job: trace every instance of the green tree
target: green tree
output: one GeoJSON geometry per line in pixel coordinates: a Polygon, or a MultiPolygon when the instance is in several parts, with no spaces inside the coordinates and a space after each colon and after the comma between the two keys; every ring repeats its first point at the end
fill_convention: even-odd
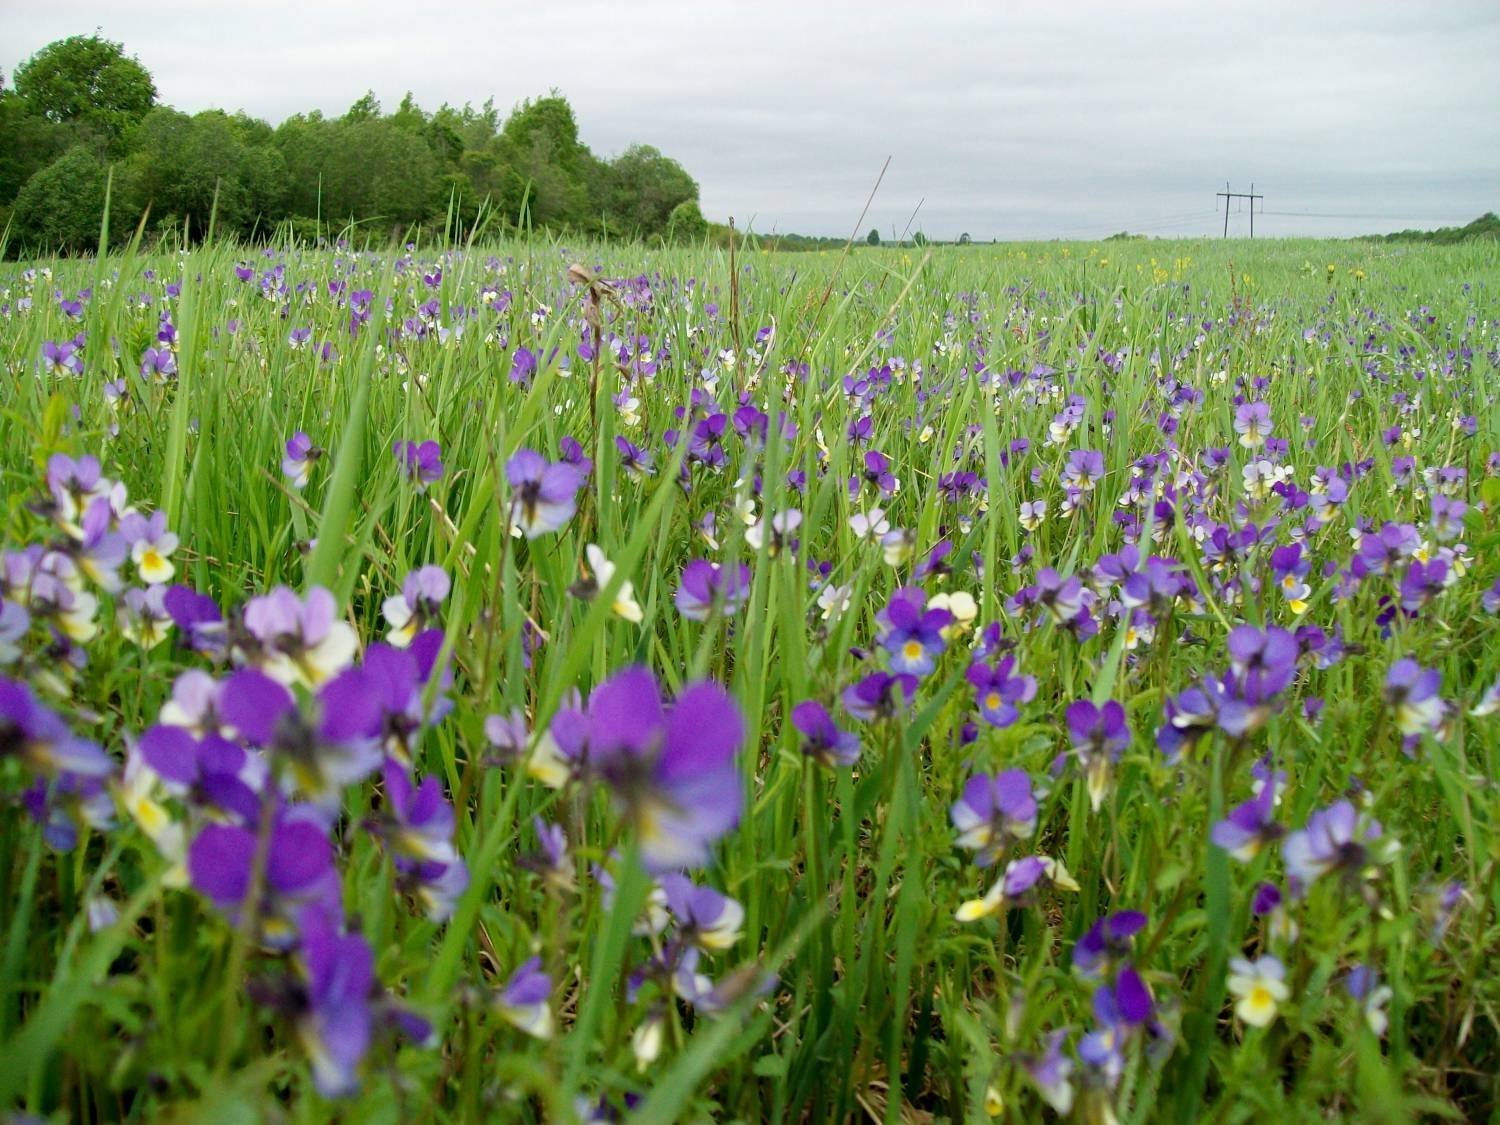
{"type": "Polygon", "coordinates": [[[698,199],[698,185],[680,165],[650,145],[634,145],[609,164],[607,171],[605,209],[611,228],[619,232],[652,235],[664,233],[675,210],[680,204],[698,199]]]}
{"type": "Polygon", "coordinates": [[[0,90],[0,205],[14,200],[27,180],[67,150],[72,132],[70,127],[51,121],[32,112],[23,98],[12,91],[0,90]]]}
{"type": "Polygon", "coordinates": [[[96,36],[77,36],[51,43],[22,64],[14,74],[15,88],[35,113],[53,122],[78,122],[98,128],[111,140],[119,138],[128,127],[143,118],[155,103],[157,90],[150,74],[135,58],[125,56],[122,45],[96,36]]]}
{"type": "Polygon", "coordinates": [[[913,244],[918,247],[926,246],[928,241],[927,237],[924,232],[918,231],[913,236],[913,244]]]}
{"type": "Polygon", "coordinates": [[[971,237],[968,232],[964,232],[959,236],[958,243],[961,245],[966,245],[971,243],[971,237]]]}
{"type": "Polygon", "coordinates": [[[673,210],[667,223],[667,234],[674,240],[680,242],[700,242],[708,235],[708,225],[695,198],[681,202],[673,210]]]}
{"type": "Polygon", "coordinates": [[[873,246],[879,246],[881,243],[881,237],[877,228],[872,228],[866,237],[867,244],[873,246]]]}
{"type": "Polygon", "coordinates": [[[343,122],[351,124],[377,119],[381,116],[381,106],[373,90],[367,90],[365,94],[355,101],[346,112],[343,118],[343,122]]]}
{"type": "Polygon", "coordinates": [[[78,144],[30,178],[17,197],[12,214],[17,245],[33,252],[48,251],[71,253],[93,250],[97,245],[103,213],[108,172],[104,163],[93,149],[78,144]]]}

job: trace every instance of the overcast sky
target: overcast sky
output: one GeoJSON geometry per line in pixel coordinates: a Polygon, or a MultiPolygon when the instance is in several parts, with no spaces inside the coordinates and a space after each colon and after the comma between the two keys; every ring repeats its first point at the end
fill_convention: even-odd
{"type": "MultiPolygon", "coordinates": [[[[6,72],[51,40],[98,29],[137,55],[153,74],[162,100],[181,109],[241,109],[275,122],[300,109],[339,114],[368,87],[392,110],[408,89],[426,109],[494,97],[501,109],[556,86],[573,104],[585,142],[602,157],[643,141],[678,159],[700,183],[704,214],[770,231],[848,234],[887,155],[892,163],[862,229],[900,230],[921,202],[915,227],[937,238],[1099,237],[1117,230],[1191,236],[1223,231],[1214,195],[1226,185],[1265,193],[1256,235],[1345,234],[1460,223],[1500,206],[1500,8],[1496,0],[1262,0],[1182,2],[901,3],[749,2],[586,2],[259,0],[253,3],[0,0],[0,67],[6,72]]],[[[1230,231],[1246,233],[1248,214],[1230,214],[1230,231]]]]}

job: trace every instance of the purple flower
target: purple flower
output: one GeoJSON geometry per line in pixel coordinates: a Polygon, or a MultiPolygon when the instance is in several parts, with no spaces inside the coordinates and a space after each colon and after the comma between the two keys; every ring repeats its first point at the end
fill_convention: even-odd
{"type": "Polygon", "coordinates": [[[943,632],[953,621],[953,616],[946,608],[925,609],[926,594],[918,588],[906,588],[897,591],[877,618],[884,631],[879,641],[889,655],[891,669],[898,674],[921,676],[929,675],[936,666],[936,659],[943,651],[946,644],[943,632]]]}
{"type": "Polygon", "coordinates": [[[1065,487],[1087,491],[1093,489],[1096,483],[1102,479],[1105,473],[1105,463],[1103,453],[1096,450],[1074,450],[1069,453],[1063,470],[1062,480],[1065,487]]]}
{"type": "Polygon", "coordinates": [[[179,585],[168,588],[163,599],[164,607],[178,629],[181,641],[190,649],[218,659],[224,654],[228,643],[227,628],[218,605],[211,596],[199,594],[189,587],[179,585]]]}
{"type": "Polygon", "coordinates": [[[994,727],[1005,728],[1015,723],[1019,716],[1018,704],[1030,702],[1036,695],[1036,681],[1032,676],[1010,675],[1017,663],[1014,654],[1005,654],[994,666],[978,660],[968,668],[967,679],[975,689],[977,705],[983,718],[994,727]]]}
{"type": "Polygon", "coordinates": [[[417,484],[418,490],[424,490],[426,486],[440,479],[444,471],[439,443],[429,440],[419,444],[409,441],[398,441],[393,444],[393,453],[408,477],[417,484]]]}
{"type": "Polygon", "coordinates": [[[1097,812],[1107,789],[1113,767],[1129,744],[1130,736],[1123,706],[1116,700],[1107,701],[1101,709],[1088,700],[1079,700],[1070,705],[1065,714],[1072,750],[1085,774],[1092,807],[1097,812]]]}
{"type": "Polygon", "coordinates": [[[996,775],[978,774],[968,781],[959,800],[951,806],[950,817],[958,836],[956,841],[959,846],[977,852],[976,862],[981,868],[993,865],[1003,854],[1009,843],[1030,838],[1036,831],[1037,804],[1029,777],[1023,769],[1008,769],[996,775]]]}
{"type": "Polygon", "coordinates": [[[281,684],[251,667],[236,672],[224,682],[219,706],[221,721],[249,745],[265,748],[287,775],[287,780],[310,799],[323,805],[336,806],[342,788],[366,777],[380,765],[382,755],[378,739],[382,719],[381,700],[372,676],[361,669],[349,669],[326,684],[317,697],[320,719],[315,725],[302,715],[292,694],[281,684]]]}
{"type": "Polygon", "coordinates": [[[1281,837],[1282,830],[1272,817],[1275,801],[1275,782],[1266,782],[1256,796],[1230,810],[1226,818],[1215,824],[1211,831],[1211,840],[1217,846],[1226,850],[1239,862],[1248,863],[1268,844],[1281,837]]]}
{"type": "Polygon", "coordinates": [[[169,347],[149,347],[143,352],[139,367],[139,372],[142,379],[155,384],[164,384],[177,374],[175,355],[169,347]]]}
{"type": "Polygon", "coordinates": [[[679,873],[668,873],[658,881],[664,895],[666,908],[677,925],[675,940],[686,945],[692,945],[705,952],[717,952],[729,949],[739,940],[745,916],[743,907],[735,900],[711,888],[697,885],[679,873]]]}
{"type": "Polygon", "coordinates": [[[1237,408],[1234,420],[1234,429],[1239,435],[1239,444],[1246,449],[1255,449],[1264,444],[1271,430],[1272,422],[1269,404],[1264,402],[1247,402],[1237,408]]]}
{"type": "Polygon", "coordinates": [[[0,676],[0,760],[15,756],[33,772],[49,779],[71,774],[86,777],[106,777],[114,771],[114,760],[97,745],[73,735],[61,718],[39,701],[28,686],[0,676]]]}
{"type": "Polygon", "coordinates": [[[1295,891],[1303,890],[1322,876],[1336,871],[1352,877],[1360,874],[1372,859],[1366,844],[1380,838],[1382,830],[1378,822],[1371,820],[1360,827],[1358,815],[1351,801],[1342,800],[1311,815],[1305,828],[1288,834],[1282,844],[1283,861],[1295,891]]]}
{"type": "Polygon", "coordinates": [[[1442,726],[1446,706],[1439,693],[1441,682],[1440,673],[1435,669],[1424,669],[1408,656],[1396,661],[1389,669],[1384,684],[1384,697],[1387,704],[1394,711],[1397,728],[1406,736],[1418,735],[1424,732],[1435,732],[1442,726]]]}
{"type": "Polygon", "coordinates": [[[337,618],[337,606],[331,593],[321,588],[313,588],[304,599],[288,588],[279,586],[268,594],[250,599],[243,610],[243,632],[236,645],[241,657],[284,685],[300,684],[317,687],[351,664],[358,650],[358,638],[352,626],[337,618]]]}
{"type": "MultiPolygon", "coordinates": [[[[335,921],[342,917],[339,879],[333,863],[333,851],[323,828],[304,811],[287,808],[278,814],[271,823],[264,853],[264,889],[260,900],[262,940],[276,948],[286,948],[294,941],[294,926],[313,915],[335,921]]],[[[201,830],[188,849],[187,866],[192,885],[237,925],[251,888],[256,858],[260,851],[256,828],[211,823],[201,830]]]]}
{"type": "Polygon", "coordinates": [[[791,714],[791,723],[803,736],[801,747],[803,753],[826,766],[851,766],[858,760],[861,750],[861,740],[857,734],[839,729],[825,707],[816,700],[806,700],[793,707],[791,714]]]}
{"type": "Polygon", "coordinates": [[[1147,925],[1146,914],[1136,911],[1121,911],[1098,920],[1074,946],[1072,961],[1074,969],[1088,977],[1099,976],[1106,972],[1113,963],[1122,960],[1129,955],[1135,935],[1147,925]]]}
{"type": "Polygon", "coordinates": [[[723,566],[705,560],[694,559],[684,567],[674,601],[680,613],[690,620],[705,620],[717,609],[727,614],[735,613],[749,596],[751,573],[747,564],[727,564],[723,566]]]}
{"type": "Polygon", "coordinates": [[[587,769],[610,788],[617,806],[632,823],[645,865],[654,873],[706,863],[710,845],[739,823],[743,787],[734,760],[744,737],[744,726],[738,707],[723,688],[709,681],[688,685],[667,710],[652,672],[642,667],[630,667],[596,687],[587,702],[587,769]]]}
{"type": "Polygon", "coordinates": [[[307,434],[299,430],[285,443],[285,453],[282,463],[282,471],[292,488],[301,490],[308,484],[313,463],[322,456],[323,450],[315,447],[307,434]]]}
{"type": "Polygon", "coordinates": [[[418,785],[414,785],[404,766],[393,759],[387,759],[383,769],[384,786],[392,825],[386,837],[396,854],[406,859],[427,863],[450,864],[457,858],[453,846],[454,813],[452,807],[444,798],[441,784],[435,776],[428,776],[418,785]]]}
{"type": "Polygon", "coordinates": [[[81,375],[83,371],[83,361],[76,344],[71,341],[57,342],[45,341],[42,348],[42,355],[45,368],[47,372],[57,377],[73,377],[81,375]]]}
{"type": "Polygon", "coordinates": [[[399,649],[409,646],[416,635],[440,621],[441,607],[451,589],[451,580],[443,568],[433,565],[426,565],[410,572],[403,581],[401,596],[386,599],[382,607],[382,612],[390,628],[387,634],[388,642],[399,649]]]}
{"type": "Polygon", "coordinates": [[[525,386],[529,386],[538,368],[537,354],[524,346],[517,346],[512,355],[512,360],[508,375],[509,381],[525,386]]]}
{"type": "Polygon", "coordinates": [[[372,951],[363,937],[356,934],[339,935],[331,926],[321,921],[306,925],[297,958],[305,980],[305,1006],[296,1019],[299,1040],[308,1054],[316,1087],[325,1098],[347,1097],[358,1090],[358,1067],[370,1044],[372,1016],[369,997],[374,979],[372,951]]]}
{"type": "Polygon", "coordinates": [[[550,464],[539,454],[529,449],[521,449],[506,463],[506,475],[512,491],[511,515],[513,531],[530,539],[561,529],[576,512],[576,495],[582,483],[577,467],[565,462],[550,464]]]}
{"type": "Polygon", "coordinates": [[[1048,1034],[1045,1053],[1039,1058],[1027,1055],[1018,1056],[1018,1060],[1044,1101],[1058,1114],[1065,1117],[1071,1110],[1074,1100],[1074,1091],[1071,1078],[1075,1063],[1062,1052],[1068,1032],[1060,1029],[1048,1034]]]}
{"type": "Polygon", "coordinates": [[[551,1038],[554,1030],[554,1022],[550,1004],[552,985],[539,957],[533,957],[520,965],[510,977],[498,998],[499,1010],[506,1020],[527,1034],[542,1040],[551,1038]]]}
{"type": "Polygon", "coordinates": [[[874,672],[844,690],[842,700],[847,711],[858,720],[867,721],[892,717],[908,707],[918,684],[917,677],[907,674],[894,675],[884,672],[874,672]]]}

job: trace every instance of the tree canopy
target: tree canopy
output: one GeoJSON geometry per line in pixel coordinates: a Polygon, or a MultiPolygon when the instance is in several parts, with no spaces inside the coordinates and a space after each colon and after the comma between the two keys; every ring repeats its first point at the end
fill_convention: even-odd
{"type": "Polygon", "coordinates": [[[10,219],[15,251],[90,250],[100,228],[106,182],[110,182],[111,230],[125,238],[144,214],[150,230],[184,231],[193,239],[214,231],[246,238],[266,237],[289,220],[300,234],[335,234],[350,224],[383,237],[426,229],[441,232],[450,215],[470,224],[484,211],[494,223],[647,238],[699,239],[709,232],[698,205],[698,185],[679,163],[648,144],[633,144],[611,159],[599,158],[583,143],[572,107],[558,90],[521,103],[504,117],[489,99],[479,106],[421,108],[409,92],[389,114],[373,91],[366,91],[336,118],[314,111],[295,114],[278,125],[216,109],[190,115],[157,103],[153,77],[118,44],[93,35],[51,43],[16,70],[13,90],[0,87],[0,228],[10,219]]]}

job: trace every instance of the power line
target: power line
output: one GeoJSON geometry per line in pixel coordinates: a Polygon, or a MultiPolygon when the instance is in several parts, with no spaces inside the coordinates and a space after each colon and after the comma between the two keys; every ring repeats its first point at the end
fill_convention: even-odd
{"type": "Polygon", "coordinates": [[[1249,193],[1237,193],[1232,191],[1227,180],[1225,192],[1216,193],[1217,197],[1225,198],[1224,213],[1225,217],[1224,226],[1224,237],[1227,238],[1229,218],[1229,200],[1234,199],[1247,199],[1250,204],[1250,224],[1249,235],[1253,240],[1253,234],[1255,207],[1255,201],[1265,197],[1255,193],[1253,182],[1249,193]]]}

